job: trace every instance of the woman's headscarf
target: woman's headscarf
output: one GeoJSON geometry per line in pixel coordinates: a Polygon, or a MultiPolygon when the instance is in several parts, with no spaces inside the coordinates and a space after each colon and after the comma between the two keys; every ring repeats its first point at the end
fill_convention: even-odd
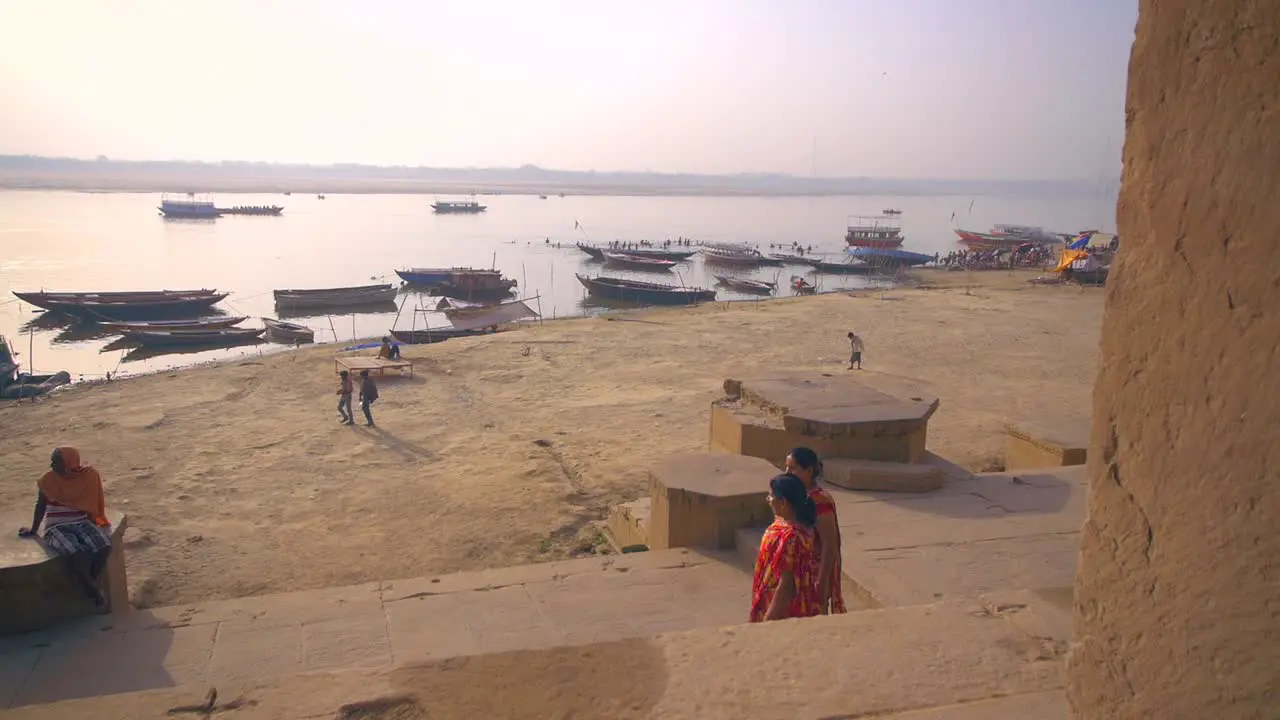
{"type": "Polygon", "coordinates": [[[94,524],[100,527],[105,527],[109,525],[105,512],[105,495],[101,475],[92,466],[81,466],[79,451],[72,447],[58,447],[57,451],[62,460],[63,470],[61,474],[52,470],[45,473],[38,482],[38,487],[47,500],[55,504],[76,509],[86,513],[94,524]]]}

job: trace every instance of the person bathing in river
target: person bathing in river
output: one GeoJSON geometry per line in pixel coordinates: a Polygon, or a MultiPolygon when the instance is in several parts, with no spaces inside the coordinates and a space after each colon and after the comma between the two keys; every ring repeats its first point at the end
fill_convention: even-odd
{"type": "Polygon", "coordinates": [[[111,551],[111,528],[105,513],[105,496],[101,476],[93,467],[82,465],[78,450],[72,447],[60,447],[52,451],[49,470],[37,482],[38,491],[31,527],[18,529],[19,536],[25,538],[40,537],[47,548],[60,556],[66,557],[72,576],[86,596],[99,608],[105,607],[107,600],[96,584],[111,551]]]}
{"type": "Polygon", "coordinates": [[[814,541],[815,505],[807,495],[803,482],[792,474],[782,474],[772,479],[767,500],[775,516],[774,522],[767,528],[762,539],[755,566],[752,587],[752,603],[749,615],[751,623],[817,615],[821,612],[814,541]]]}
{"type": "Polygon", "coordinates": [[[840,532],[834,499],[819,483],[822,471],[822,464],[816,452],[806,447],[797,447],[785,458],[785,471],[800,479],[805,486],[808,498],[814,503],[816,512],[815,531],[815,549],[818,559],[818,581],[820,606],[822,614],[846,613],[846,609],[841,590],[842,564],[840,532]]]}

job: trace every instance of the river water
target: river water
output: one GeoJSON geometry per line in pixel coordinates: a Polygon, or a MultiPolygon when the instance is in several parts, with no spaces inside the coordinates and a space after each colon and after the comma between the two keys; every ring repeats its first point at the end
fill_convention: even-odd
{"type": "MultiPolygon", "coordinates": [[[[218,205],[284,204],[280,217],[229,216],[213,221],[171,221],[158,216],[156,194],[9,191],[0,195],[0,331],[19,352],[24,369],[39,372],[69,371],[74,378],[90,379],[111,372],[131,374],[272,350],[272,345],[159,355],[131,352],[84,324],[67,326],[13,298],[11,290],[120,290],[217,288],[234,293],[219,306],[224,312],[251,316],[242,326],[260,326],[259,316],[276,316],[271,290],[399,282],[393,270],[416,266],[494,266],[519,282],[520,297],[538,297],[531,305],[548,319],[595,312],[573,274],[596,275],[606,271],[573,246],[576,240],[599,245],[614,240],[659,242],[681,236],[704,242],[749,243],[768,253],[770,245],[804,244],[840,260],[848,216],[878,214],[882,208],[900,208],[906,250],[945,253],[956,248],[952,226],[983,230],[996,223],[1037,225],[1066,233],[1113,223],[1097,197],[1060,198],[936,196],[750,197],[481,196],[489,211],[478,215],[435,215],[428,195],[396,195],[218,195],[218,205]]],[[[292,319],[315,328],[317,342],[381,336],[394,325],[401,328],[446,325],[444,317],[414,309],[435,300],[403,292],[399,312],[324,315],[292,319]]],[[[609,270],[607,274],[657,282],[714,287],[713,271],[697,257],[667,275],[609,270]]],[[[867,285],[863,278],[821,275],[818,283],[823,290],[867,285]]],[[[764,268],[745,276],[785,283],[799,268],[764,268]]],[[[749,299],[720,287],[720,300],[749,299]]]]}

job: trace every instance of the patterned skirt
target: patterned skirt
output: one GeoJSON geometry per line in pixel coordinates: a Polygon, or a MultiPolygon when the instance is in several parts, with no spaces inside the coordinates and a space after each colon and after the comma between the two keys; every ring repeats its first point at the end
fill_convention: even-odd
{"type": "Polygon", "coordinates": [[[91,554],[111,548],[110,528],[100,528],[88,519],[73,522],[61,523],[51,527],[47,527],[42,538],[46,546],[55,553],[63,556],[78,553],[87,553],[91,554]]]}

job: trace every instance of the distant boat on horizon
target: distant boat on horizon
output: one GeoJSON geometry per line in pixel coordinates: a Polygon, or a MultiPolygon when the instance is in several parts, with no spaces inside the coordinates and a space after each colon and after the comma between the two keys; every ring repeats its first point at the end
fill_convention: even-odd
{"type": "Polygon", "coordinates": [[[487,210],[487,206],[481,205],[473,197],[466,200],[458,200],[448,201],[436,200],[431,206],[434,212],[438,214],[474,214],[483,212],[487,210]]]}

